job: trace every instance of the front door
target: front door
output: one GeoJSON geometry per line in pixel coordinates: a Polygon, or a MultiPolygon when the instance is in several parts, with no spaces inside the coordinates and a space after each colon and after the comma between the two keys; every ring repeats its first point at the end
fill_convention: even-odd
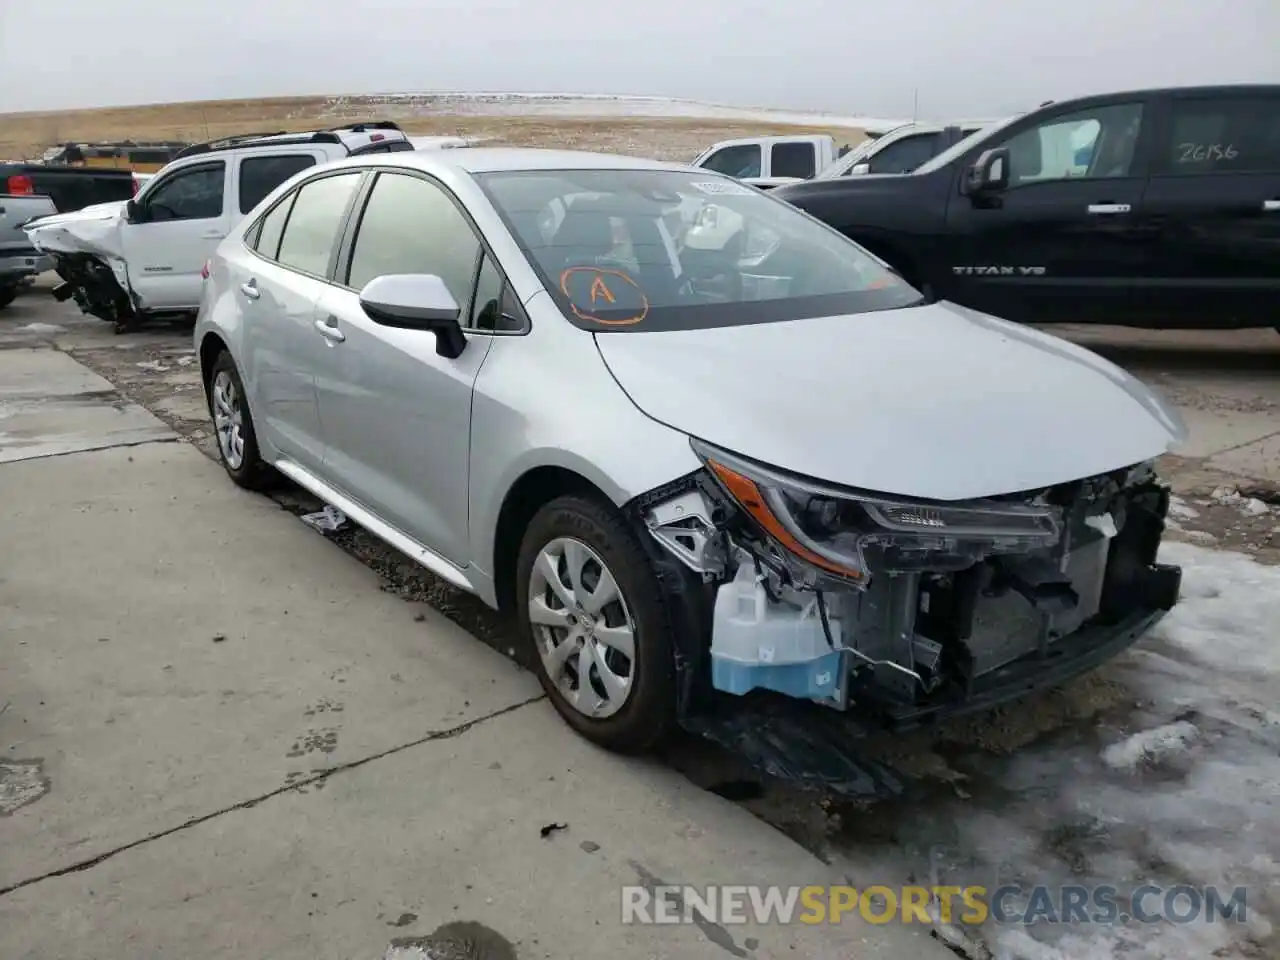
{"type": "Polygon", "coordinates": [[[145,310],[195,309],[200,302],[203,265],[231,227],[231,216],[224,203],[227,187],[227,164],[220,159],[181,168],[165,175],[149,188],[140,203],[144,217],[121,225],[122,243],[131,287],[145,310]]]}
{"type": "Polygon", "coordinates": [[[958,164],[957,183],[947,206],[946,255],[941,258],[939,293],[963,304],[1016,321],[1123,320],[1128,311],[1132,281],[1146,269],[1150,255],[1137,224],[1145,187],[1146,103],[1137,101],[1083,108],[1010,127],[1009,133],[979,149],[1003,147],[1009,151],[1009,187],[994,195],[966,196],[959,190],[968,164],[958,164]]]}
{"type": "Polygon", "coordinates": [[[358,222],[347,263],[338,265],[337,283],[322,294],[317,321],[329,327],[321,334],[331,345],[315,375],[319,412],[325,443],[323,478],[433,553],[461,566],[469,561],[467,520],[471,407],[474,384],[491,343],[489,336],[469,334],[467,346],[455,360],[437,355],[435,333],[382,326],[369,319],[359,304],[359,290],[375,277],[394,274],[435,274],[442,279],[466,318],[472,298],[482,245],[451,195],[433,181],[417,174],[379,173],[358,222]]]}
{"type": "Polygon", "coordinates": [[[1175,95],[1170,98],[1154,156],[1152,178],[1143,202],[1142,227],[1150,235],[1153,248],[1152,269],[1141,280],[1134,294],[1146,322],[1163,325],[1276,325],[1280,290],[1280,97],[1221,92],[1213,95],[1175,95]]]}

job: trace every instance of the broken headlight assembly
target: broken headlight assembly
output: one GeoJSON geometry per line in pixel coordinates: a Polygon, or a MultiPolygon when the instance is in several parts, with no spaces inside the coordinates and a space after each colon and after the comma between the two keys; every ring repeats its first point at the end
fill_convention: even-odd
{"type": "Polygon", "coordinates": [[[987,556],[1053,547],[1062,535],[1061,509],[1032,502],[989,500],[946,502],[920,501],[844,489],[780,472],[693,439],[692,445],[722,495],[747,518],[750,530],[797,585],[810,585],[821,579],[834,579],[860,587],[866,586],[874,573],[944,572],[964,570],[987,556]]]}

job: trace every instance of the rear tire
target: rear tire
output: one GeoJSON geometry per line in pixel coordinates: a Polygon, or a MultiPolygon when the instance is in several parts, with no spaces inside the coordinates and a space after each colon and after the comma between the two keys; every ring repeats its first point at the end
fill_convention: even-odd
{"type": "Polygon", "coordinates": [[[611,507],[581,496],[565,496],[548,503],[534,516],[525,533],[517,562],[517,616],[521,636],[532,648],[536,674],[552,703],[565,721],[583,736],[608,750],[631,754],[647,752],[658,746],[674,727],[676,690],[671,621],[667,602],[649,560],[630,527],[611,507]]]}
{"type": "Polygon", "coordinates": [[[18,286],[6,286],[0,288],[0,310],[8,307],[16,298],[20,289],[18,286]]]}
{"type": "Polygon", "coordinates": [[[230,353],[225,350],[218,355],[211,370],[207,392],[207,401],[214,426],[220,461],[233,481],[245,489],[262,490],[270,485],[274,471],[261,459],[254,426],[243,384],[230,353]]]}

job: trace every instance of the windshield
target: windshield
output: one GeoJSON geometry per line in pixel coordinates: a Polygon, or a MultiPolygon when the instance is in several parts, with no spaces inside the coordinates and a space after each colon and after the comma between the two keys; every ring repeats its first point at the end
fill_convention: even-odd
{"type": "Polygon", "coordinates": [[[956,158],[962,155],[972,147],[1013,123],[1021,115],[1016,115],[980,128],[962,139],[917,168],[913,172],[917,174],[926,174],[947,166],[956,158]]]}
{"type": "Polygon", "coordinates": [[[491,172],[476,177],[568,319],[591,330],[667,330],[799,319],[896,308],[918,302],[920,294],[846,238],[788,204],[728,178],[701,171],[628,169],[491,172]]]}

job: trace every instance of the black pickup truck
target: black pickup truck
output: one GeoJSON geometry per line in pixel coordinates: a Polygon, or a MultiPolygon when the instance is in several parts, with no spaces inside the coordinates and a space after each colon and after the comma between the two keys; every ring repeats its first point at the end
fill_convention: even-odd
{"type": "Polygon", "coordinates": [[[1241,85],[1115,93],[1052,103],[969,136],[910,173],[816,180],[777,187],[771,194],[798,206],[877,254],[928,295],[1020,322],[1100,322],[1142,327],[1223,328],[1275,326],[1280,315],[1280,85],[1241,85]]]}
{"type": "Polygon", "coordinates": [[[0,194],[16,196],[49,196],[59,213],[72,212],[93,204],[131,199],[137,188],[131,169],[77,167],[56,165],[0,163],[0,194]]]}

